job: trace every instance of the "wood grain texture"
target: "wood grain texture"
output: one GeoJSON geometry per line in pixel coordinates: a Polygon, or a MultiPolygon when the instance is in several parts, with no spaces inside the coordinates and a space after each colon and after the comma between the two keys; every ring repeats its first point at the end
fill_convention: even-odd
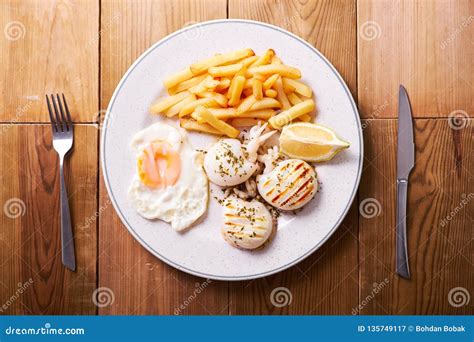
{"type": "Polygon", "coordinates": [[[7,303],[7,307],[0,307],[1,314],[93,314],[97,311],[91,299],[96,282],[96,250],[97,246],[95,216],[97,201],[97,129],[92,126],[76,126],[75,133],[74,149],[66,164],[66,176],[73,229],[75,238],[77,272],[70,272],[64,268],[61,261],[61,251],[59,217],[59,170],[58,157],[52,146],[50,125],[0,125],[0,158],[1,178],[0,203],[3,209],[0,218],[1,231],[0,236],[0,303],[7,303]]]}
{"type": "Polygon", "coordinates": [[[226,0],[181,0],[177,1],[169,0],[139,1],[141,2],[103,0],[102,4],[101,27],[101,108],[105,110],[113,92],[121,78],[134,61],[148,48],[153,44],[167,35],[183,27],[207,20],[226,18],[226,0]]]}
{"type": "Polygon", "coordinates": [[[323,53],[339,72],[349,87],[355,99],[356,96],[356,70],[357,66],[356,35],[354,28],[356,24],[356,5],[355,0],[343,0],[329,1],[311,0],[307,1],[297,0],[229,0],[229,18],[240,18],[261,21],[278,26],[295,34],[304,39],[323,53]]]}
{"type": "Polygon", "coordinates": [[[449,293],[453,288],[462,287],[472,294],[474,289],[473,261],[474,185],[473,168],[474,164],[473,149],[474,120],[468,120],[464,129],[452,130],[447,120],[433,120],[417,119],[415,125],[416,163],[409,180],[407,228],[408,226],[409,260],[412,276],[410,281],[402,279],[395,275],[396,154],[397,129],[395,120],[373,120],[365,128],[366,153],[365,168],[359,194],[362,205],[360,218],[361,300],[360,314],[474,314],[474,303],[456,307],[449,303],[449,293]]]}
{"type": "Polygon", "coordinates": [[[474,47],[472,40],[474,33],[474,2],[470,0],[451,1],[397,0],[358,0],[358,77],[359,105],[362,117],[392,118],[397,116],[398,90],[399,84],[404,84],[410,96],[415,117],[446,117],[454,111],[463,111],[465,116],[474,116],[474,99],[472,95],[474,87],[474,65],[473,61],[474,47]],[[377,107],[382,106],[385,102],[389,103],[380,111],[374,111],[377,107]]]}
{"type": "MultiPolygon", "coordinates": [[[[231,283],[231,295],[230,300],[231,314],[348,314],[358,303],[358,222],[357,211],[354,207],[333,237],[318,251],[299,264],[289,270],[267,278],[246,282],[231,283]],[[274,299],[279,287],[287,288],[291,292],[292,300],[291,304],[280,307],[271,303],[271,297],[274,290],[274,299]]],[[[356,22],[355,1],[281,1],[229,0],[229,17],[258,20],[279,26],[296,34],[309,42],[327,56],[341,74],[354,94],[356,94],[356,37],[354,29],[356,22]]]]}
{"type": "MultiPolygon", "coordinates": [[[[100,194],[100,205],[103,210],[100,216],[100,262],[99,286],[111,288],[115,297],[114,303],[99,310],[100,314],[228,314],[228,284],[224,282],[210,281],[189,275],[171,268],[146,251],[128,232],[121,223],[110,203],[103,181],[101,179],[100,194]],[[206,288],[198,294],[198,288],[206,288]]],[[[134,60],[151,45],[168,34],[184,26],[197,22],[226,17],[226,0],[182,1],[161,0],[141,2],[107,1],[102,2],[102,25],[104,29],[101,38],[101,108],[105,109],[116,86],[123,75],[134,60]]]]}
{"type": "Polygon", "coordinates": [[[276,314],[293,315],[314,315],[349,314],[358,304],[358,292],[359,288],[358,271],[358,258],[357,251],[358,241],[357,206],[353,205],[346,218],[336,232],[320,249],[298,264],[291,268],[275,275],[256,280],[231,283],[230,301],[231,315],[272,315],[276,314]]]}
{"type": "Polygon", "coordinates": [[[98,86],[99,2],[94,0],[78,1],[40,1],[29,0],[25,1],[3,1],[0,5],[0,23],[3,34],[0,40],[0,90],[2,88],[0,106],[0,122],[45,122],[49,119],[44,101],[44,94],[54,92],[64,92],[67,96],[69,106],[76,122],[89,122],[94,120],[94,115],[97,111],[98,97],[98,86]]]}

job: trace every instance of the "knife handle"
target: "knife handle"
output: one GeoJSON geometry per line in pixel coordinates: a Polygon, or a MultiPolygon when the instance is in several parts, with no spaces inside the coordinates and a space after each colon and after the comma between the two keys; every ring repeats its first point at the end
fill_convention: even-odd
{"type": "Polygon", "coordinates": [[[396,231],[396,268],[397,272],[400,276],[410,280],[410,274],[408,261],[407,240],[406,227],[407,205],[407,200],[408,180],[397,180],[397,208],[396,231]]]}

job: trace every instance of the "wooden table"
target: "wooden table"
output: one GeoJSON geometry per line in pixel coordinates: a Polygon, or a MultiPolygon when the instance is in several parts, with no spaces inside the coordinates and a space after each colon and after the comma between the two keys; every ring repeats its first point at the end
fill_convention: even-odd
{"type": "Polygon", "coordinates": [[[474,190],[474,41],[474,1],[412,1],[220,0],[98,1],[28,1],[3,1],[0,7],[0,20],[4,35],[0,39],[1,98],[0,105],[0,205],[4,208],[0,216],[0,306],[1,314],[436,314],[474,314],[474,297],[467,303],[463,298],[474,296],[473,246],[474,190]],[[277,25],[302,37],[326,55],[345,79],[358,105],[364,129],[365,155],[363,175],[357,198],[343,224],[325,245],[310,257],[291,269],[263,279],[240,282],[206,281],[173,269],[151,255],[137,243],[122,225],[110,203],[101,174],[99,162],[99,125],[115,87],[131,63],[155,41],[190,23],[220,18],[241,18],[257,20],[277,25]],[[76,121],[75,148],[68,165],[68,185],[76,243],[78,270],[73,274],[61,266],[59,230],[59,176],[57,156],[52,147],[44,94],[57,91],[65,92],[76,121]],[[415,120],[416,164],[410,178],[408,219],[410,263],[414,279],[407,281],[394,276],[395,243],[397,94],[400,82],[405,85],[411,98],[415,120]],[[271,304],[271,293],[277,287],[287,288],[291,295],[291,304],[280,307],[271,304]],[[103,295],[97,302],[97,287],[103,295]],[[196,295],[196,287],[206,287],[196,295]]]}

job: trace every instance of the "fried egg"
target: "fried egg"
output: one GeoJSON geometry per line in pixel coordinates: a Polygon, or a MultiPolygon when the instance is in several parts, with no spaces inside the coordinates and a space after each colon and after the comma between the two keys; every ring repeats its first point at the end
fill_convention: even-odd
{"type": "Polygon", "coordinates": [[[268,203],[277,208],[284,210],[292,210],[300,208],[306,204],[315,196],[318,186],[315,169],[304,161],[296,159],[289,159],[281,162],[270,172],[257,176],[257,188],[260,194],[268,203]]]}
{"type": "Polygon", "coordinates": [[[228,243],[235,247],[246,249],[254,249],[263,245],[271,235],[273,227],[273,221],[272,216],[264,204],[256,200],[249,202],[233,196],[231,196],[224,201],[224,224],[221,230],[222,235],[228,243]]]}
{"type": "Polygon", "coordinates": [[[213,144],[208,150],[204,160],[204,168],[209,179],[213,183],[223,187],[234,186],[242,183],[249,179],[257,169],[257,164],[249,160],[247,154],[240,141],[236,139],[222,139],[213,144]]]}
{"type": "Polygon", "coordinates": [[[159,219],[171,223],[171,227],[177,231],[185,230],[204,214],[207,208],[208,198],[208,181],[202,166],[202,157],[200,153],[192,149],[187,139],[185,131],[162,123],[156,123],[137,133],[132,140],[131,144],[136,156],[137,172],[133,179],[128,192],[130,200],[139,214],[148,219],[159,219]]]}

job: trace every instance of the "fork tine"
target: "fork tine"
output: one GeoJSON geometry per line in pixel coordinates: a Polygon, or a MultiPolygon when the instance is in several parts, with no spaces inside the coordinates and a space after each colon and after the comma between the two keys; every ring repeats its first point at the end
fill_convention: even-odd
{"type": "Polygon", "coordinates": [[[48,111],[50,117],[51,125],[54,133],[58,131],[55,120],[53,117],[53,115],[51,105],[49,99],[47,95],[45,95],[47,103],[48,111]]]}
{"type": "Polygon", "coordinates": [[[66,116],[64,113],[64,112],[61,99],[59,95],[60,94],[56,94],[56,96],[62,120],[63,126],[65,129],[65,131],[69,131],[69,126],[67,122],[66,116]]]}
{"type": "MultiPolygon", "coordinates": [[[[57,107],[55,99],[53,94],[49,95],[51,96],[52,101],[55,114],[55,116],[58,128],[60,127],[63,132],[65,131],[65,127],[63,125],[63,121],[62,123],[58,108],[57,107]]],[[[58,130],[59,132],[59,129],[58,130]]]]}
{"type": "Polygon", "coordinates": [[[71,129],[72,129],[73,125],[72,126],[72,121],[70,113],[68,107],[67,102],[65,98],[64,93],[62,93],[62,96],[65,109],[67,116],[68,123],[71,129]]]}

